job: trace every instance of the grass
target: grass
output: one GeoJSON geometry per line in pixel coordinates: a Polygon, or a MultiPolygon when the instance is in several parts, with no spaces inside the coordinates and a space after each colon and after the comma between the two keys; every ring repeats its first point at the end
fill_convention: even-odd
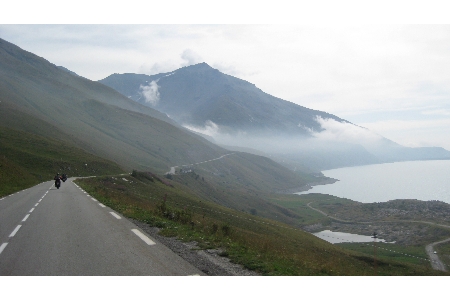
{"type": "Polygon", "coordinates": [[[113,163],[66,144],[65,142],[28,133],[23,131],[0,127],[0,180],[2,184],[0,186],[0,195],[3,196],[30,187],[43,181],[52,180],[56,173],[65,173],[69,176],[86,176],[124,173],[120,167],[113,163]]]}
{"type": "MultiPolygon", "coordinates": [[[[425,266],[429,265],[428,257],[425,251],[425,246],[430,243],[448,238],[450,234],[448,229],[434,225],[409,221],[420,220],[430,221],[430,215],[435,217],[434,222],[446,224],[448,204],[437,202],[431,202],[412,200],[397,200],[384,203],[361,203],[347,199],[323,194],[307,194],[305,195],[278,195],[270,199],[271,202],[290,209],[299,215],[302,225],[321,224],[320,230],[327,229],[367,235],[377,228],[398,242],[394,244],[383,243],[377,254],[382,259],[387,259],[402,263],[408,263],[425,266]],[[341,222],[333,220],[329,217],[312,210],[307,205],[308,203],[333,217],[349,222],[341,222]],[[399,211],[406,217],[392,216],[392,211],[399,211]],[[357,223],[371,221],[364,225],[357,223]],[[410,256],[420,257],[424,259],[418,259],[410,256]],[[386,211],[391,212],[386,215],[386,211]]],[[[373,256],[373,246],[357,243],[343,243],[336,246],[373,256]]],[[[444,250],[443,255],[450,254],[444,250]]]]}
{"type": "MultiPolygon", "coordinates": [[[[108,176],[94,178],[78,179],[77,183],[98,200],[126,216],[154,226],[162,228],[161,235],[175,236],[184,241],[198,241],[198,248],[215,248],[222,249],[222,255],[229,257],[232,261],[243,265],[264,275],[373,275],[374,271],[373,258],[368,254],[360,253],[330,244],[306,232],[283,223],[227,208],[202,198],[190,191],[188,186],[147,172],[133,172],[133,176],[112,177],[108,176]]],[[[378,268],[378,275],[444,275],[440,272],[434,271],[429,267],[413,264],[409,262],[401,263],[388,259],[381,259],[378,268]]]]}
{"type": "Polygon", "coordinates": [[[310,195],[304,195],[300,196],[296,195],[276,195],[268,199],[270,202],[289,209],[298,214],[299,225],[306,225],[313,224],[321,222],[329,222],[328,218],[322,214],[309,208],[307,204],[311,202],[317,201],[318,198],[310,195]]]}
{"type": "Polygon", "coordinates": [[[447,270],[450,270],[450,242],[446,242],[448,243],[439,244],[434,247],[434,248],[438,255],[440,260],[446,265],[447,270]]]}
{"type": "Polygon", "coordinates": [[[373,243],[341,243],[336,245],[343,248],[363,253],[369,256],[375,257],[375,252],[377,259],[396,261],[396,262],[414,264],[426,267],[430,266],[429,258],[426,253],[425,248],[421,246],[403,246],[394,244],[384,243],[378,243],[375,250],[373,243]]]}

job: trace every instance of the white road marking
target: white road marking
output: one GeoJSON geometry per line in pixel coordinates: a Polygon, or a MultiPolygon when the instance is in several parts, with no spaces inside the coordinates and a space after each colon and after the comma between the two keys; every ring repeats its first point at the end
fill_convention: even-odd
{"type": "Polygon", "coordinates": [[[134,233],[146,243],[149,245],[155,245],[156,243],[154,242],[149,238],[137,229],[132,229],[131,231],[134,233]]]}
{"type": "Polygon", "coordinates": [[[94,201],[98,201],[94,198],[90,198],[94,201]]]}
{"type": "Polygon", "coordinates": [[[35,207],[38,206],[39,203],[37,203],[36,202],[35,207]]]}
{"type": "Polygon", "coordinates": [[[14,230],[9,236],[10,237],[14,237],[15,235],[18,231],[22,225],[18,225],[14,230]]]}
{"type": "Polygon", "coordinates": [[[99,206],[104,207],[102,208],[107,207],[101,203],[99,203],[99,206]]]}
{"type": "Polygon", "coordinates": [[[187,275],[190,276],[200,276],[200,274],[193,274],[191,275],[187,275]]]}
{"type": "Polygon", "coordinates": [[[0,255],[6,247],[8,243],[3,243],[0,247],[0,255]]]}
{"type": "Polygon", "coordinates": [[[28,218],[30,215],[31,214],[27,214],[22,221],[23,222],[25,222],[28,218]]]}
{"type": "Polygon", "coordinates": [[[114,216],[115,218],[120,219],[121,219],[121,217],[115,213],[114,212],[110,212],[110,214],[114,216]]]}
{"type": "Polygon", "coordinates": [[[33,208],[28,212],[31,213],[34,211],[34,208],[33,208]]]}
{"type": "Polygon", "coordinates": [[[5,198],[1,198],[0,201],[6,198],[4,197],[5,198]]]}
{"type": "Polygon", "coordinates": [[[37,202],[41,202],[42,201],[42,197],[41,199],[37,202]]]}

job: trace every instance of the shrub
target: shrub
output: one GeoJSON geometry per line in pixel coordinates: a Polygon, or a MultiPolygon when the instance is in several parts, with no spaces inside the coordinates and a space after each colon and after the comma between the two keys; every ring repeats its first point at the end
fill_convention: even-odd
{"type": "Polygon", "coordinates": [[[229,236],[231,233],[231,227],[229,225],[225,224],[226,225],[222,225],[222,232],[224,236],[229,236]]]}

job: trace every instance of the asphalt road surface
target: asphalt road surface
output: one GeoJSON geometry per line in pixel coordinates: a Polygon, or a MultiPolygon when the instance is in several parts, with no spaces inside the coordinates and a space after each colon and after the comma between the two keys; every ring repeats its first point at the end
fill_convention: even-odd
{"type": "Polygon", "coordinates": [[[438,254],[434,254],[434,246],[439,244],[449,242],[450,240],[450,239],[446,239],[441,241],[430,244],[426,246],[426,251],[431,260],[432,268],[436,270],[447,271],[447,270],[444,263],[440,260],[438,254]]]}
{"type": "Polygon", "coordinates": [[[69,179],[57,190],[51,180],[31,188],[0,199],[0,275],[6,276],[19,275],[45,276],[50,275],[63,275],[80,276],[91,275],[102,276],[113,275],[117,276],[128,275],[164,275],[168,276],[181,275],[204,275],[204,274],[160,243],[155,243],[150,236],[146,235],[131,222],[93,198],[69,179]]]}

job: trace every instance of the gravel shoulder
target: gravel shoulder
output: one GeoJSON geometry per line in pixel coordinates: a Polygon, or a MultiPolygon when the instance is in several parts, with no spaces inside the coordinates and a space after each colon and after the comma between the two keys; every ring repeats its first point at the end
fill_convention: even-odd
{"type": "Polygon", "coordinates": [[[218,255],[223,251],[220,249],[216,249],[198,250],[196,242],[185,243],[173,237],[165,237],[158,234],[160,229],[138,221],[136,220],[128,219],[133,223],[148,234],[155,240],[163,244],[185,260],[209,276],[258,276],[261,274],[245,269],[243,266],[230,262],[230,259],[218,255]]]}

